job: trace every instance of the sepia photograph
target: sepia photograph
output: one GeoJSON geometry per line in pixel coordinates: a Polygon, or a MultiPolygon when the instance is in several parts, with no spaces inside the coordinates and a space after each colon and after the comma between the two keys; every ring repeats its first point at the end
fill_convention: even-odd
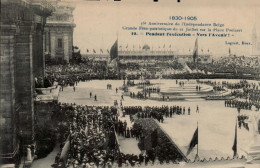
{"type": "Polygon", "coordinates": [[[1,0],[0,41],[1,60],[0,97],[1,101],[0,120],[0,168],[124,168],[128,167],[153,168],[260,168],[260,162],[260,0],[78,0],[1,0]]]}

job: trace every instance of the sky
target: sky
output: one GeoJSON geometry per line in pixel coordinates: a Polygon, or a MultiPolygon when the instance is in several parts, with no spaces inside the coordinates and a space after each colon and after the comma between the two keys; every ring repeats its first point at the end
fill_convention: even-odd
{"type": "Polygon", "coordinates": [[[138,50],[140,46],[147,44],[154,50],[172,50],[180,52],[185,52],[192,51],[194,47],[195,39],[198,38],[198,46],[200,52],[209,50],[214,56],[222,56],[228,53],[230,47],[233,54],[240,55],[250,55],[252,51],[252,45],[242,45],[242,41],[252,43],[253,26],[256,26],[256,30],[260,33],[260,27],[257,18],[260,14],[260,0],[220,0],[216,1],[212,0],[183,0],[179,3],[174,0],[159,0],[159,2],[154,2],[151,0],[123,0],[120,2],[115,2],[111,0],[90,1],[82,0],[70,0],[75,7],[74,13],[74,21],[76,25],[74,32],[74,45],[78,46],[83,54],[94,49],[97,51],[110,49],[114,42],[118,39],[118,43],[122,50],[138,50]],[[196,27],[198,31],[189,32],[194,36],[189,37],[165,36],[149,36],[145,33],[183,33],[179,31],[174,31],[148,30],[152,27],[157,28],[183,28],[185,33],[186,28],[193,28],[189,26],[159,26],[161,25],[152,26],[146,25],[150,22],[169,23],[193,23],[224,24],[223,27],[212,26],[196,27]],[[224,32],[203,32],[199,30],[201,28],[215,28],[224,29],[224,32]],[[147,23],[143,26],[149,29],[144,31],[136,30],[124,30],[125,27],[130,28],[136,27],[138,30],[142,22],[147,23]],[[209,37],[209,33],[225,34],[230,37],[209,37]],[[225,32],[226,28],[239,30],[243,31],[233,33],[225,32]],[[170,16],[181,16],[182,20],[169,20],[170,16]],[[191,20],[184,20],[184,18],[191,17],[197,17],[197,21],[191,20]],[[229,42],[237,42],[241,45],[227,45],[229,42]],[[197,33],[208,35],[197,37],[197,33]],[[131,35],[132,31],[138,35],[131,35]]]}

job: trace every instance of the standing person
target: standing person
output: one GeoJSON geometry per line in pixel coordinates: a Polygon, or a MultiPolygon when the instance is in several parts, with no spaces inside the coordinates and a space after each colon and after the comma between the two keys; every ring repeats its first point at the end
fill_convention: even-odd
{"type": "Polygon", "coordinates": [[[121,96],[121,100],[124,100],[123,93],[121,96]]]}
{"type": "Polygon", "coordinates": [[[196,113],[199,113],[199,106],[197,105],[196,113]]]}
{"type": "Polygon", "coordinates": [[[96,102],[97,100],[97,96],[95,94],[94,98],[96,102]]]}
{"type": "Polygon", "coordinates": [[[90,92],[90,99],[92,96],[92,92],[90,92]]]}
{"type": "Polygon", "coordinates": [[[238,107],[237,109],[239,116],[240,114],[240,107],[238,107]]]}
{"type": "Polygon", "coordinates": [[[116,88],[116,93],[118,93],[118,88],[116,88]]]}
{"type": "Polygon", "coordinates": [[[75,86],[73,86],[73,89],[75,93],[75,86]]]}
{"type": "Polygon", "coordinates": [[[189,106],[188,111],[188,115],[190,115],[190,111],[191,111],[189,106]]]}

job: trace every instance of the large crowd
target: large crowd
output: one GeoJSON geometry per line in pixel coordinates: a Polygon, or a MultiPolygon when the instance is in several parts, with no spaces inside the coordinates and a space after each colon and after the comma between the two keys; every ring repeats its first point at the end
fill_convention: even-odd
{"type": "MultiPolygon", "coordinates": [[[[132,80],[135,79],[139,79],[143,76],[148,79],[155,79],[160,77],[160,76],[166,79],[188,78],[202,78],[213,77],[224,77],[226,76],[220,73],[226,73],[237,74],[235,70],[239,71],[241,68],[237,61],[232,62],[237,62],[235,66],[231,61],[225,62],[226,58],[224,58],[212,63],[207,64],[197,63],[196,65],[193,63],[187,63],[190,68],[192,69],[196,68],[200,70],[200,72],[211,72],[213,73],[195,74],[190,74],[185,72],[183,65],[175,61],[161,61],[152,63],[134,62],[123,62],[119,63],[118,72],[115,69],[108,66],[109,62],[100,60],[87,60],[81,63],[75,64],[53,65],[46,65],[46,79],[52,83],[56,81],[61,85],[73,85],[77,81],[84,81],[94,79],[116,79],[127,78],[132,80]],[[217,72],[219,74],[216,76],[217,72]],[[232,65],[228,65],[231,63],[232,65]]],[[[260,66],[258,60],[249,60],[250,64],[255,65],[251,69],[248,65],[244,67],[245,71],[244,72],[259,74],[260,72],[260,66]]],[[[231,83],[230,87],[236,88],[239,86],[234,86],[233,87],[231,83]]],[[[231,58],[234,59],[243,59],[239,57],[240,58],[231,58]]],[[[241,64],[243,70],[244,64],[241,64]]],[[[243,58],[246,60],[249,58],[243,58]]]]}
{"type": "MultiPolygon", "coordinates": [[[[126,164],[132,165],[139,164],[142,162],[154,161],[155,154],[150,151],[144,154],[136,155],[132,155],[121,153],[118,143],[117,136],[118,134],[127,138],[135,138],[140,141],[145,136],[142,127],[128,127],[126,122],[118,121],[118,113],[116,107],[87,106],[72,104],[66,104],[64,103],[59,105],[59,113],[61,116],[63,125],[64,125],[60,139],[61,141],[60,151],[55,158],[55,163],[51,166],[56,167],[93,167],[98,166],[102,167],[106,166],[108,167],[115,163],[119,165],[126,164]]],[[[133,115],[143,111],[141,107],[137,106],[138,107],[125,107],[124,110],[126,114],[133,115]]],[[[155,108],[150,109],[165,111],[167,107],[155,108]]],[[[154,115],[155,111],[153,111],[154,115]]]]}
{"type": "MultiPolygon", "coordinates": [[[[153,149],[139,155],[127,154],[122,153],[118,144],[117,135],[123,136],[126,138],[135,138],[141,142],[145,136],[145,128],[140,124],[136,124],[132,127],[128,127],[127,122],[118,119],[118,109],[114,107],[94,106],[87,106],[72,104],[60,104],[59,113],[62,117],[64,125],[61,137],[61,141],[60,152],[56,155],[54,167],[93,167],[97,166],[104,167],[111,167],[114,162],[119,165],[126,164],[133,166],[145,162],[154,161],[156,151],[153,149]]],[[[63,87],[68,86],[76,86],[81,81],[85,81],[95,79],[118,79],[118,77],[112,69],[107,68],[107,61],[98,61],[90,60],[83,63],[77,64],[56,65],[46,66],[46,72],[47,76],[45,81],[50,84],[56,82],[63,87]]],[[[215,91],[221,91],[225,87],[232,90],[231,95],[241,99],[246,99],[249,101],[235,100],[225,100],[225,107],[234,107],[239,109],[245,109],[250,110],[254,104],[259,110],[260,95],[260,91],[257,84],[250,84],[244,80],[237,83],[231,83],[223,81],[222,83],[208,80],[198,82],[213,85],[215,91]]],[[[137,87],[143,88],[143,92],[134,93],[130,91],[130,97],[139,99],[150,97],[151,93],[161,92],[158,88],[151,86],[149,80],[142,82],[136,83],[131,79],[139,79],[144,76],[154,78],[153,74],[158,71],[158,67],[165,67],[179,70],[183,68],[181,64],[174,62],[156,62],[156,66],[134,63],[120,64],[122,73],[140,71],[140,73],[132,74],[127,83],[128,86],[138,85],[137,87]],[[148,72],[143,74],[140,70],[148,72]]],[[[155,119],[163,123],[165,117],[173,117],[173,115],[191,115],[191,108],[177,105],[173,106],[157,106],[147,107],[135,106],[122,108],[123,115],[130,115],[131,122],[135,119],[155,119]]],[[[230,67],[225,64],[220,66],[221,61],[210,64],[198,65],[199,68],[208,72],[221,72],[234,70],[233,63],[230,67]]],[[[239,127],[243,126],[249,131],[248,125],[246,124],[247,116],[238,115],[239,127]]],[[[166,158],[165,153],[161,152],[160,158],[166,158]]],[[[199,106],[193,112],[199,113],[199,106]]],[[[180,87],[184,87],[184,83],[179,82],[180,87]]],[[[197,85],[196,90],[200,91],[200,85],[197,85]]],[[[168,75],[162,77],[173,77],[168,75]]],[[[164,149],[167,151],[167,144],[164,149]]],[[[238,66],[237,61],[234,66],[238,66]]],[[[258,64],[253,69],[255,71],[258,64]]],[[[191,63],[189,66],[192,67],[191,63]]]]}
{"type": "MultiPolygon", "coordinates": [[[[120,151],[120,149],[117,136],[123,136],[126,138],[134,138],[142,142],[147,135],[142,126],[135,123],[133,126],[128,126],[126,121],[119,120],[118,115],[119,117],[118,109],[114,106],[109,107],[107,106],[86,106],[73,104],[59,103],[58,113],[60,116],[60,121],[63,126],[61,131],[60,129],[60,151],[55,158],[55,162],[51,167],[83,167],[81,168],[100,166],[98,167],[112,166],[113,163],[117,163],[119,166],[123,164],[134,166],[143,163],[153,162],[156,154],[154,149],[150,149],[143,153],[143,152],[138,155],[129,154],[125,154],[120,151]]],[[[124,115],[130,115],[131,121],[141,118],[153,118],[163,122],[163,116],[170,117],[175,114],[185,114],[185,108],[180,106],[145,107],[137,106],[125,106],[127,107],[122,107],[124,115]]],[[[189,107],[187,111],[191,111],[189,107]]]]}
{"type": "Polygon", "coordinates": [[[108,67],[106,61],[96,61],[90,60],[83,63],[75,64],[55,65],[47,65],[46,68],[46,78],[52,83],[55,81],[59,83],[59,85],[66,86],[70,85],[71,86],[75,85],[77,83],[75,82],[97,79],[118,79],[118,77],[114,71],[114,70],[108,67]]]}
{"type": "Polygon", "coordinates": [[[241,73],[246,74],[259,74],[260,72],[260,63],[258,58],[254,57],[235,56],[231,56],[229,57],[222,57],[216,60],[213,60],[212,63],[210,63],[204,64],[199,62],[196,64],[192,62],[191,63],[187,63],[188,65],[192,70],[197,69],[201,71],[213,73],[228,73],[237,74],[241,73]]]}
{"type": "Polygon", "coordinates": [[[112,107],[102,107],[84,106],[68,104],[61,104],[60,109],[61,113],[65,116],[65,122],[67,125],[67,140],[61,146],[61,152],[57,156],[55,160],[55,166],[63,165],[65,167],[89,167],[94,165],[98,165],[111,164],[117,158],[120,153],[116,139],[115,133],[114,122],[117,121],[117,110],[112,107]],[[64,150],[68,151],[66,155],[64,155],[64,150]]]}

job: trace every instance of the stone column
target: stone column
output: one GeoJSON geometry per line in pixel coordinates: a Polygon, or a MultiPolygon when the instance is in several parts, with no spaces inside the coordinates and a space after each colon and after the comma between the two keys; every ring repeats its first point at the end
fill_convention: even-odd
{"type": "Polygon", "coordinates": [[[45,45],[46,43],[45,48],[45,50],[48,54],[50,51],[50,47],[49,49],[50,43],[50,38],[49,33],[50,35],[49,31],[46,31],[45,34],[46,38],[45,36],[45,43],[46,41],[45,45]]]}
{"type": "Polygon", "coordinates": [[[33,63],[34,73],[35,77],[37,77],[39,83],[43,86],[44,76],[44,64],[45,62],[43,50],[43,28],[41,24],[37,24],[37,27],[34,35],[33,36],[33,63]]]}
{"type": "Polygon", "coordinates": [[[56,35],[54,31],[51,31],[50,34],[50,41],[51,53],[51,57],[52,59],[55,58],[56,54],[56,35]]]}
{"type": "Polygon", "coordinates": [[[33,96],[34,84],[33,61],[33,34],[32,30],[34,29],[33,25],[29,24],[27,25],[20,26],[20,33],[16,37],[16,50],[15,54],[16,58],[16,85],[17,97],[22,106],[21,110],[19,112],[19,123],[20,129],[23,133],[24,144],[31,144],[34,140],[34,101],[33,96]]]}
{"type": "Polygon", "coordinates": [[[16,149],[16,127],[15,123],[16,118],[15,111],[15,72],[14,68],[15,62],[14,55],[15,37],[16,25],[1,25],[1,52],[0,59],[1,57],[0,66],[1,70],[0,95],[1,104],[0,107],[1,111],[0,118],[0,131],[5,135],[0,139],[0,143],[2,147],[0,151],[1,154],[13,153],[16,149]]]}
{"type": "Polygon", "coordinates": [[[44,32],[43,33],[43,51],[42,51],[45,56],[46,48],[46,34],[48,33],[44,32]]]}
{"type": "Polygon", "coordinates": [[[65,33],[64,36],[64,61],[65,59],[68,63],[69,61],[69,37],[68,33],[65,33]]]}

